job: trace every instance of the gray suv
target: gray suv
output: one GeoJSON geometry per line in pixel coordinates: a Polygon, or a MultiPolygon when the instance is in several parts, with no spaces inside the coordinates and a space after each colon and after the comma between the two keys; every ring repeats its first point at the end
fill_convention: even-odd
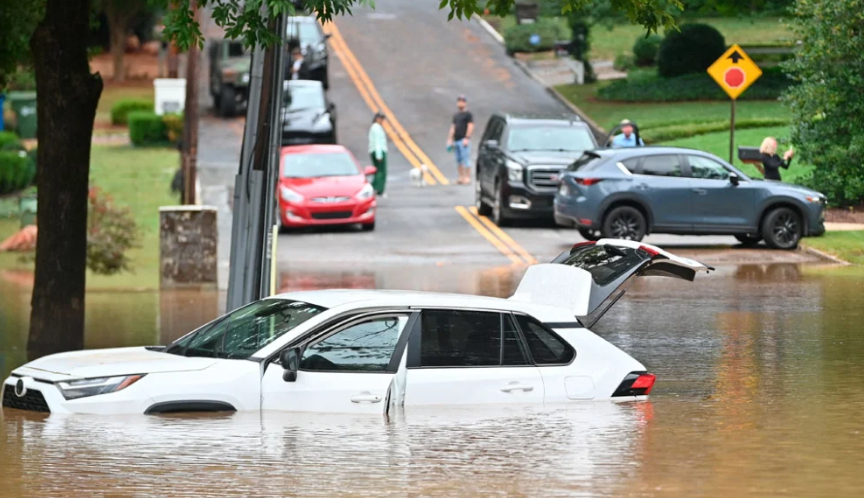
{"type": "Polygon", "coordinates": [[[569,167],[562,177],[554,202],[554,217],[559,225],[577,227],[586,239],[595,240],[600,237],[640,240],[649,233],[700,235],[733,235],[744,245],[754,245],[763,239],[770,248],[794,249],[803,236],[817,236],[824,233],[824,212],[827,200],[823,194],[798,186],[749,178],[731,165],[713,155],[697,150],[667,147],[639,147],[589,151],[569,167]]]}

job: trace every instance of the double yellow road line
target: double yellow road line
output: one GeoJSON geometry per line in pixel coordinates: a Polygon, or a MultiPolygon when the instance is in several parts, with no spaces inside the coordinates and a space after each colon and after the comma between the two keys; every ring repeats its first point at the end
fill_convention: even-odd
{"type": "Polygon", "coordinates": [[[521,265],[530,265],[538,263],[536,259],[516,242],[505,232],[485,216],[480,215],[475,207],[456,206],[455,209],[476,231],[488,241],[514,264],[521,265]]]}
{"type": "Polygon", "coordinates": [[[363,68],[347,45],[335,23],[331,21],[323,25],[324,32],[331,35],[330,40],[333,49],[345,68],[347,73],[372,112],[382,112],[387,118],[384,124],[384,130],[390,139],[414,168],[422,169],[425,164],[424,176],[427,183],[431,185],[439,184],[446,185],[450,183],[433,162],[420,148],[413,140],[383,100],[363,68]]]}

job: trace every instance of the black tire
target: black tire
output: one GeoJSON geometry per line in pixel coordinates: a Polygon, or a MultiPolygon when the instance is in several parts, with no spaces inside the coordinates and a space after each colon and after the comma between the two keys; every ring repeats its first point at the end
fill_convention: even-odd
{"type": "Polygon", "coordinates": [[[322,80],[322,85],[324,89],[325,90],[329,90],[329,72],[325,67],[325,73],[322,80]]]}
{"type": "Polygon", "coordinates": [[[495,190],[495,201],[492,207],[492,220],[497,226],[502,227],[510,225],[510,220],[504,213],[502,205],[503,201],[501,188],[496,181],[495,190]]]}
{"type": "Polygon", "coordinates": [[[373,221],[372,223],[366,224],[362,224],[361,227],[362,231],[373,231],[375,228],[375,222],[373,221]]]}
{"type": "Polygon", "coordinates": [[[739,234],[734,236],[742,245],[747,246],[755,246],[763,239],[759,236],[755,236],[747,234],[739,234]]]}
{"type": "Polygon", "coordinates": [[[483,201],[482,196],[482,188],[481,183],[479,180],[479,173],[478,171],[477,178],[475,181],[475,206],[479,215],[489,217],[492,213],[492,206],[483,201]]]}
{"type": "Polygon", "coordinates": [[[236,97],[236,90],[230,86],[222,86],[221,93],[219,96],[219,114],[223,117],[233,117],[236,113],[237,108],[236,97]]]}
{"type": "Polygon", "coordinates": [[[600,231],[591,229],[583,228],[579,228],[578,230],[581,236],[588,241],[596,241],[601,239],[602,235],[600,231]]]}
{"type": "Polygon", "coordinates": [[[611,210],[604,219],[601,232],[604,238],[609,238],[639,241],[643,239],[647,231],[647,223],[644,215],[636,208],[629,206],[620,206],[611,210]]]}
{"type": "Polygon", "coordinates": [[[778,249],[789,250],[797,248],[799,242],[803,234],[803,226],[799,214],[792,209],[787,207],[779,207],[769,212],[765,217],[762,224],[761,231],[767,246],[773,249],[778,249]]]}

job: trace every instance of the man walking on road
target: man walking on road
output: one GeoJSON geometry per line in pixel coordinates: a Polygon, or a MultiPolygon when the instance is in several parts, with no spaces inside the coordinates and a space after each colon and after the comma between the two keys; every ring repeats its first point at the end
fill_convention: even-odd
{"type": "Polygon", "coordinates": [[[457,104],[458,112],[454,114],[447,141],[448,150],[455,149],[456,159],[459,177],[457,183],[461,185],[466,185],[471,183],[471,178],[469,166],[470,154],[470,140],[474,130],[473,116],[467,109],[467,100],[464,95],[460,95],[457,99],[457,104]]]}
{"type": "Polygon", "coordinates": [[[369,151],[372,163],[376,170],[373,181],[373,188],[378,196],[386,197],[385,191],[387,172],[387,141],[385,132],[383,128],[383,123],[386,118],[383,113],[377,112],[373,119],[373,123],[370,128],[368,136],[369,146],[369,151]]]}

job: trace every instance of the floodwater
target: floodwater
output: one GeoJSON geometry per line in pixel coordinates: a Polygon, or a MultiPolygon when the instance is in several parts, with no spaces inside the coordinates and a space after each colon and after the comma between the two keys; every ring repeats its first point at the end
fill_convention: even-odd
{"type": "MultiPolygon", "coordinates": [[[[416,410],[398,413],[389,418],[306,415],[283,413],[144,417],[46,416],[4,409],[0,423],[0,496],[556,496],[621,497],[862,496],[860,462],[864,461],[864,337],[864,272],[859,268],[838,268],[810,265],[748,265],[725,267],[693,283],[643,278],[595,328],[597,332],[646,364],[659,377],[650,402],[632,403],[585,402],[564,407],[416,410]]],[[[153,343],[181,333],[175,330],[219,307],[215,297],[140,294],[89,296],[87,347],[153,343]]],[[[292,273],[281,278],[284,289],[323,286],[426,288],[437,281],[437,289],[507,295],[519,279],[511,270],[441,269],[407,278],[404,272],[292,273]]],[[[0,339],[6,371],[24,360],[19,351],[26,339],[26,296],[15,302],[21,291],[0,285],[0,339]]]]}

